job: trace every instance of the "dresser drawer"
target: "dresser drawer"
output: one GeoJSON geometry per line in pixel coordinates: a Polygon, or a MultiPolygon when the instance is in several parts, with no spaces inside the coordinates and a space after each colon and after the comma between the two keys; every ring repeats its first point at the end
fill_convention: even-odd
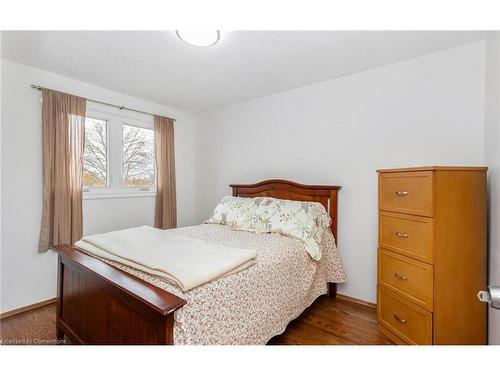
{"type": "Polygon", "coordinates": [[[433,259],[434,233],[434,228],[433,219],[424,217],[408,215],[379,211],[379,246],[411,257],[425,262],[432,263],[433,259]]]}
{"type": "Polygon", "coordinates": [[[421,172],[401,172],[379,173],[379,209],[389,211],[425,216],[432,217],[434,212],[433,205],[433,171],[425,171],[421,172]]]}
{"type": "Polygon", "coordinates": [[[392,252],[381,248],[378,254],[378,280],[379,284],[397,292],[414,303],[430,311],[433,309],[433,266],[392,252]]]}
{"type": "Polygon", "coordinates": [[[432,314],[424,309],[408,301],[387,289],[379,285],[378,292],[377,312],[379,322],[407,343],[412,344],[419,344],[428,345],[432,344],[432,314]]]}

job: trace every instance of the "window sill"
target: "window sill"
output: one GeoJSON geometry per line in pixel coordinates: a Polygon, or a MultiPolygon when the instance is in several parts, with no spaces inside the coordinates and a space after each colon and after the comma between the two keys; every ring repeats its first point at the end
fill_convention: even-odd
{"type": "Polygon", "coordinates": [[[83,200],[106,199],[132,198],[152,197],[156,197],[156,191],[141,191],[119,192],[94,192],[83,192],[83,200]]]}

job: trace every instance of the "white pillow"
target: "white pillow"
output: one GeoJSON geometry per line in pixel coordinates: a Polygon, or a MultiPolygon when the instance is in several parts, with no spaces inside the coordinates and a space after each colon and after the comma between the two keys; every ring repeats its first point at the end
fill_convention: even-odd
{"type": "Polygon", "coordinates": [[[253,212],[255,211],[256,207],[254,198],[249,198],[225,196],[216,207],[211,217],[205,223],[214,223],[228,226],[234,229],[252,231],[251,225],[253,212]]]}
{"type": "Polygon", "coordinates": [[[321,203],[315,202],[307,202],[286,200],[265,197],[254,199],[257,206],[253,211],[252,217],[251,228],[260,233],[276,233],[295,238],[304,243],[306,249],[312,258],[316,260],[321,259],[321,241],[323,236],[323,232],[331,225],[331,220],[325,208],[321,203]]]}

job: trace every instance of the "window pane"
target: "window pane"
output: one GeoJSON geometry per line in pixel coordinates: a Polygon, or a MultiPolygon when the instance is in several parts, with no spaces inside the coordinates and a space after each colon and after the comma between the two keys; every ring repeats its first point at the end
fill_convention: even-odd
{"type": "Polygon", "coordinates": [[[83,186],[88,187],[107,187],[107,121],[89,118],[86,118],[85,123],[85,136],[84,159],[83,186]]]}
{"type": "Polygon", "coordinates": [[[153,130],[141,128],[135,126],[123,125],[122,177],[123,185],[127,186],[148,187],[152,187],[155,182],[155,166],[154,143],[154,134],[153,130]]]}

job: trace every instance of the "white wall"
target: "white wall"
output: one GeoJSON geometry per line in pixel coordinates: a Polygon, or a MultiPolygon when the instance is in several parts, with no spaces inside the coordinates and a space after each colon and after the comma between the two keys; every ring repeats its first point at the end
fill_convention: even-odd
{"type": "Polygon", "coordinates": [[[228,183],[250,183],[269,178],[282,178],[304,183],[342,185],[339,200],[339,246],[349,281],[340,287],[339,292],[364,300],[375,301],[376,280],[377,214],[377,168],[439,164],[482,165],[484,161],[484,108],[485,42],[473,44],[288,91],[203,113],[197,117],[198,133],[198,161],[197,174],[199,219],[206,218],[221,197],[230,193],[228,183]]]}
{"type": "MultiPolygon", "coordinates": [[[[489,168],[489,202],[490,206],[489,213],[489,233],[490,265],[489,284],[495,286],[500,286],[500,32],[496,32],[496,38],[492,38],[486,42],[486,90],[485,123],[485,155],[486,163],[489,168]]],[[[489,321],[490,322],[489,337],[491,344],[500,344],[500,310],[490,309],[489,312],[490,316],[489,321]]]]}
{"type": "MultiPolygon", "coordinates": [[[[29,86],[33,83],[90,98],[122,105],[176,118],[175,136],[179,226],[195,224],[195,125],[193,116],[178,110],[117,93],[58,75],[26,66],[7,60],[3,60],[1,74],[2,107],[1,180],[2,229],[1,248],[1,311],[3,312],[55,297],[56,293],[56,258],[54,253],[38,254],[37,248],[42,206],[42,162],[40,93],[29,86]]],[[[93,233],[152,223],[154,214],[154,197],[84,200],[84,233],[93,233]]]]}

